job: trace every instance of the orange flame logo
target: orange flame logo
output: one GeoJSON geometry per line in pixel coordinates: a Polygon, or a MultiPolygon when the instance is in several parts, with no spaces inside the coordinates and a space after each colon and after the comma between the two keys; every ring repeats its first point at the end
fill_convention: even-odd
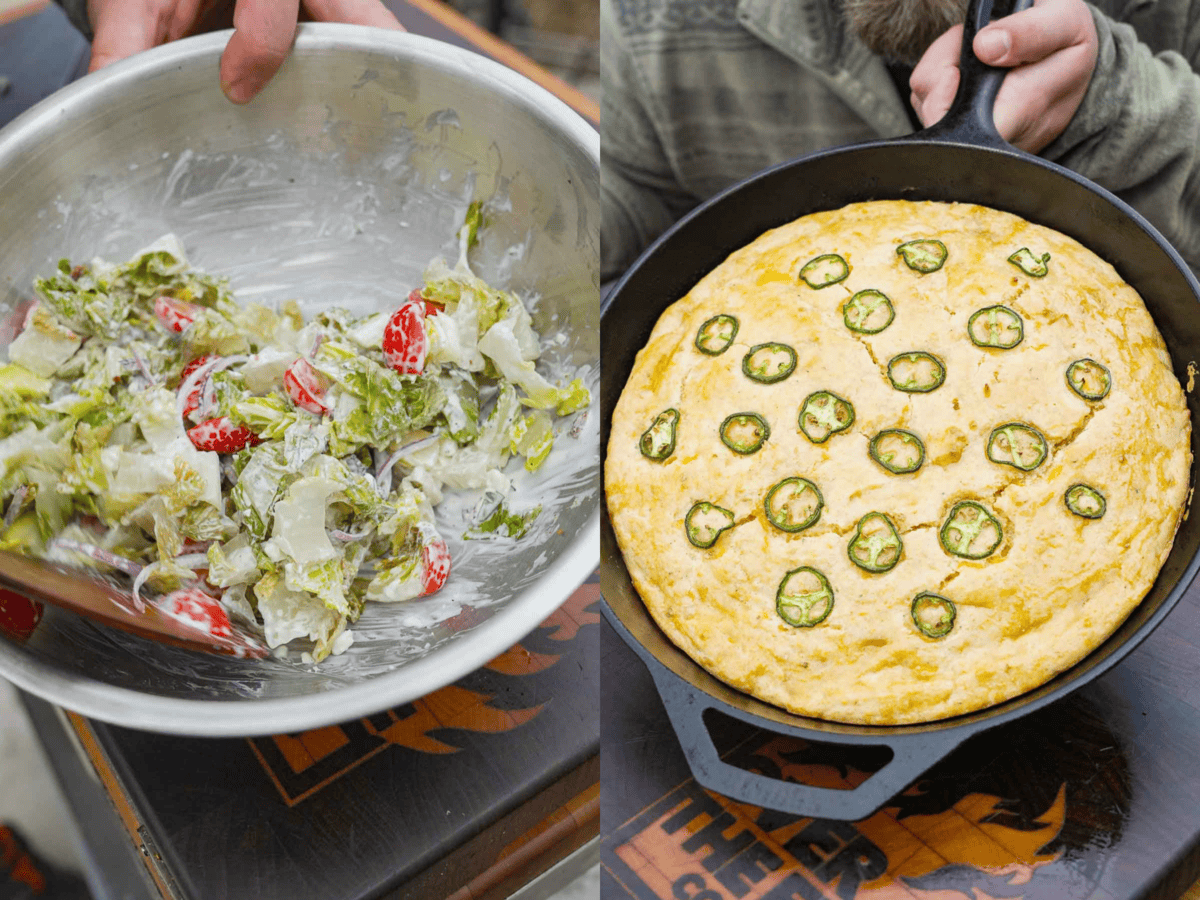
{"type": "MultiPolygon", "coordinates": [[[[1062,857],[1062,849],[1053,849],[1067,821],[1067,782],[1063,780],[1048,807],[1032,818],[1014,815],[1011,803],[992,793],[925,794],[916,786],[895,804],[857,823],[806,818],[731,801],[689,780],[614,831],[604,862],[617,882],[638,885],[635,895],[698,900],[763,900],[794,896],[840,900],[1006,900],[1023,897],[1039,871],[1062,857]]],[[[760,772],[771,770],[771,777],[827,788],[852,788],[866,780],[870,774],[844,765],[804,761],[803,743],[777,736],[748,750],[760,772]]]]}
{"type": "MultiPolygon", "coordinates": [[[[508,710],[494,704],[495,695],[457,683],[441,689],[411,703],[360,720],[298,733],[248,739],[252,750],[288,804],[295,804],[389,747],[396,746],[428,754],[454,754],[462,749],[432,735],[434,731],[453,730],[494,735],[516,729],[540,715],[546,704],[508,710]]],[[[599,585],[585,584],[539,626],[538,644],[548,640],[562,642],[573,640],[583,625],[599,623],[599,614],[588,610],[599,599],[599,585]]],[[[559,654],[533,651],[518,643],[482,668],[505,677],[528,677],[551,669],[563,657],[559,654]]]]}

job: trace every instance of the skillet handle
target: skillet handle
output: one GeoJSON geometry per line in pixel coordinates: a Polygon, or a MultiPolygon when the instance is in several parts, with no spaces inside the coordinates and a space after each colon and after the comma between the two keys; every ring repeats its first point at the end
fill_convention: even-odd
{"type": "MultiPolygon", "coordinates": [[[[716,708],[706,695],[661,666],[649,665],[650,671],[695,780],[704,787],[735,800],[770,809],[817,818],[856,821],[869,817],[911,784],[922,774],[956,748],[964,738],[946,733],[906,734],[894,743],[870,741],[890,748],[894,755],[888,763],[856,788],[845,790],[823,788],[771,778],[741,769],[721,760],[703,719],[705,710],[716,708]]],[[[839,738],[851,746],[862,746],[867,741],[839,738]]]]}
{"type": "Polygon", "coordinates": [[[979,31],[993,20],[1031,7],[1034,0],[970,0],[965,20],[960,61],[960,82],[954,99],[948,112],[940,121],[911,137],[919,139],[963,143],[1009,150],[1011,146],[1001,137],[994,123],[994,104],[1002,82],[1009,69],[986,65],[977,58],[972,48],[974,38],[979,31]]]}

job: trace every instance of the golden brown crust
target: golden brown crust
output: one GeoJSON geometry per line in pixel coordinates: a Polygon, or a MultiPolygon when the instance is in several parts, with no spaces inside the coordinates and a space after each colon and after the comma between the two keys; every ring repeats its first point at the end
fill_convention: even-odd
{"type": "Polygon", "coordinates": [[[729,684],[796,713],[844,722],[894,724],[934,720],[986,707],[1031,689],[1081,659],[1120,624],[1148,591],[1171,546],[1188,489],[1190,421],[1183,394],[1160,336],[1138,295],[1104,262],[1069,237],[978,205],[896,202],[865,203],[806,217],[769,232],[728,259],[664,312],[639,356],[613,415],[605,478],[611,520],[635,586],[660,628],[700,664],[729,684]],[[1004,523],[1004,541],[991,557],[974,563],[948,555],[937,536],[951,506],[960,499],[979,499],[1004,523]],[[837,597],[831,616],[813,629],[788,626],[775,613],[775,592],[786,571],[806,564],[825,572],[837,597]],[[873,576],[852,565],[845,550],[857,520],[870,511],[887,512],[903,535],[904,555],[894,570],[873,576]],[[793,474],[815,481],[826,503],[816,526],[788,535],[767,523],[762,502],[770,486],[793,474]],[[984,448],[992,428],[1016,420],[1033,423],[1051,442],[1047,460],[1031,473],[988,461],[984,448]],[[796,428],[799,406],[815,390],[829,390],[852,401],[857,418],[850,429],[814,446],[796,428]],[[868,458],[868,440],[884,428],[908,428],[925,440],[926,464],[912,475],[891,476],[868,458]],[[887,360],[910,349],[930,351],[946,363],[946,383],[928,395],[897,392],[885,378],[887,360]],[[972,345],[965,330],[972,311],[1001,302],[1024,319],[1024,340],[1010,351],[972,345]],[[854,291],[881,289],[895,304],[895,321],[877,336],[856,335],[843,325],[841,307],[854,291]],[[789,343],[798,353],[795,373],[776,384],[756,384],[740,371],[747,349],[768,340],[789,343]],[[703,499],[735,512],[737,524],[706,551],[689,544],[682,523],[691,505],[703,499]],[[958,606],[955,628],[938,641],[920,635],[909,617],[911,599],[924,590],[946,595],[958,606]],[[754,411],[766,418],[772,434],[759,453],[739,457],[721,443],[717,429],[726,415],[754,411]],[[1064,372],[1082,356],[1104,362],[1114,384],[1104,401],[1089,403],[1067,388],[1064,372]],[[674,454],[661,463],[642,457],[637,440],[658,413],[673,406],[681,415],[674,454]],[[951,254],[943,269],[923,276],[907,268],[895,252],[896,245],[917,237],[939,237],[951,254]],[[704,356],[693,345],[698,326],[717,312],[735,315],[741,323],[734,345],[720,356],[704,356]],[[815,291],[796,280],[800,266],[821,253],[840,253],[852,267],[846,281],[815,291]],[[1095,485],[1108,499],[1104,518],[1088,521],[1067,511],[1062,494],[1077,481],[1095,485]],[[1020,247],[1052,255],[1048,276],[1027,277],[1006,258],[1020,247]]]}

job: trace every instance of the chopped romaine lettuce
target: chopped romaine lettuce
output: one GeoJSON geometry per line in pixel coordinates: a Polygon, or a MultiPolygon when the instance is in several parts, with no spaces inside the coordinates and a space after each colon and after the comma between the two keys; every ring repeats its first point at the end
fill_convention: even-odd
{"type": "Polygon", "coordinates": [[[486,492],[476,510],[476,523],[464,533],[464,539],[487,539],[501,537],[519,539],[525,535],[542,510],[541,504],[523,513],[515,513],[509,510],[502,494],[494,492],[486,492]]]}
{"type": "Polygon", "coordinates": [[[531,472],[536,471],[548,456],[553,446],[553,430],[550,416],[544,410],[536,410],[524,418],[524,426],[522,435],[513,448],[514,452],[526,457],[525,468],[531,472]]]}
{"type": "Polygon", "coordinates": [[[478,347],[495,366],[502,376],[522,389],[527,396],[525,403],[533,408],[544,409],[556,408],[561,398],[561,392],[537,372],[533,362],[523,356],[519,340],[513,330],[514,322],[511,318],[495,323],[479,340],[478,347]]]}
{"type": "Polygon", "coordinates": [[[24,368],[34,375],[49,378],[74,356],[82,343],[82,337],[62,324],[50,309],[38,302],[28,317],[28,325],[8,346],[9,358],[14,365],[5,368],[24,368]]]}
{"type": "Polygon", "coordinates": [[[297,476],[282,457],[281,449],[277,442],[267,442],[250,453],[230,494],[233,503],[241,518],[241,523],[255,539],[265,540],[269,532],[276,502],[286,488],[297,476]]]}
{"type": "Polygon", "coordinates": [[[322,476],[302,478],[292,483],[285,498],[278,500],[275,507],[273,536],[268,546],[268,554],[274,548],[281,558],[286,558],[304,567],[334,559],[338,556],[325,529],[326,510],[328,497],[339,489],[337,482],[322,476]]]}
{"type": "Polygon", "coordinates": [[[112,340],[118,337],[130,313],[134,298],[130,293],[109,290],[106,284],[98,283],[85,275],[78,280],[60,272],[51,277],[35,280],[35,290],[41,302],[34,316],[34,323],[41,315],[44,326],[31,325],[44,335],[44,328],[50,328],[55,318],[65,325],[54,323],[63,332],[70,332],[76,341],[80,340],[79,335],[99,336],[112,340]]]}
{"type": "Polygon", "coordinates": [[[279,574],[266,574],[253,588],[257,603],[257,611],[262,617],[265,637],[269,646],[276,647],[298,638],[307,638],[315,642],[328,640],[339,623],[339,615],[306,591],[289,589],[279,574]]]}
{"type": "Polygon", "coordinates": [[[465,218],[464,224],[460,230],[460,240],[465,239],[465,246],[468,251],[478,243],[478,232],[483,223],[482,208],[482,201],[476,200],[469,205],[465,218]],[[461,233],[465,229],[465,236],[461,233]]]}
{"type": "Polygon", "coordinates": [[[438,538],[433,507],[448,489],[486,492],[467,538],[516,539],[526,534],[541,508],[512,512],[507,468],[514,455],[532,472],[542,464],[554,445],[554,417],[582,409],[591,399],[580,378],[559,389],[536,371],[540,343],[521,297],[490,286],[471,271],[466,256],[484,222],[482,204],[475,202],[459,232],[460,257],[453,268],[435,259],[419,292],[427,299],[425,368],[420,374],[399,374],[383,351],[391,311],[359,317],[330,306],[306,324],[294,300],[277,308],[236,304],[225,281],[193,271],[178,240],[168,235],[123,264],[60,262],[57,272],[35,282],[38,299],[0,369],[0,515],[6,515],[0,546],[96,567],[94,556],[69,549],[87,543],[127,561],[141,591],[168,591],[203,579],[235,618],[261,632],[272,648],[302,637],[314,643],[303,658],[318,661],[349,646],[365,601],[410,601],[429,590],[426,555],[438,538]]]}
{"type": "Polygon", "coordinates": [[[206,552],[209,565],[208,580],[219,587],[226,588],[236,584],[245,584],[257,581],[260,575],[250,536],[245,532],[239,532],[235,537],[224,543],[213,543],[206,552]]]}
{"type": "MultiPolygon", "coordinates": [[[[476,276],[464,265],[451,269],[442,258],[434,260],[426,270],[421,294],[425,299],[444,305],[447,312],[454,316],[460,305],[466,305],[471,310],[476,326],[475,340],[502,318],[513,304],[521,305],[519,299],[507,292],[493,288],[476,276]]],[[[470,335],[463,335],[465,341],[470,335]]]]}
{"type": "Polygon", "coordinates": [[[443,414],[447,431],[461,445],[469,444],[480,435],[480,400],[478,386],[470,374],[459,369],[451,369],[439,379],[445,396],[445,403],[443,414]]]}

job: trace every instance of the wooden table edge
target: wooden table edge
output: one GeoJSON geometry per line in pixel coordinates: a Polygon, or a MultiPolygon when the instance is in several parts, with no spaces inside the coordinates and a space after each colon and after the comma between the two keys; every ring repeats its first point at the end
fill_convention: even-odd
{"type": "MultiPolygon", "coordinates": [[[[33,15],[42,11],[50,5],[50,0],[26,0],[28,1],[0,10],[0,26],[23,17],[33,15]]],[[[0,72],[0,74],[13,74],[0,72]]]]}
{"type": "Polygon", "coordinates": [[[598,127],[600,120],[599,104],[580,90],[542,67],[512,46],[439,0],[403,0],[409,5],[422,11],[479,48],[481,52],[508,66],[551,92],[594,125],[598,127]]]}
{"type": "Polygon", "coordinates": [[[64,714],[102,785],[117,815],[128,834],[160,896],[166,900],[175,900],[179,895],[171,889],[168,876],[164,872],[165,862],[153,847],[148,846],[143,824],[123,783],[113,766],[86,718],[78,713],[63,709],[64,714]]]}

